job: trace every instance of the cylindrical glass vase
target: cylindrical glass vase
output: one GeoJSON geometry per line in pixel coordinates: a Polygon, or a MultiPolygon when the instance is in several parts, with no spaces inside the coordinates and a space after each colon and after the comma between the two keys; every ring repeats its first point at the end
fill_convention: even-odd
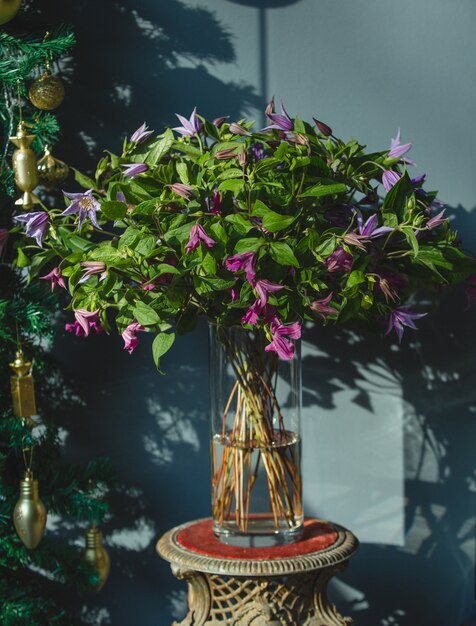
{"type": "Polygon", "coordinates": [[[224,328],[210,325],[210,376],[212,480],[212,508],[215,532],[223,542],[238,546],[257,547],[286,544],[299,539],[302,535],[303,516],[302,495],[300,414],[301,404],[301,376],[300,343],[296,342],[295,357],[288,361],[280,360],[274,352],[266,352],[265,347],[268,343],[262,333],[246,331],[240,327],[224,328]]]}

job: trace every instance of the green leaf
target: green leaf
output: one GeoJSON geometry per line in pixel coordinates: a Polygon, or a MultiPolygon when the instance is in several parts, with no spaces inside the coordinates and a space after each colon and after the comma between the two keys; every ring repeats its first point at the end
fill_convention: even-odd
{"type": "Polygon", "coordinates": [[[264,244],[264,240],[260,238],[245,238],[238,241],[235,246],[235,253],[241,253],[250,251],[256,251],[264,244]]]}
{"type": "Polygon", "coordinates": [[[288,152],[290,146],[288,142],[284,141],[282,141],[274,153],[274,158],[278,160],[278,161],[282,161],[288,152]]]}
{"type": "Polygon", "coordinates": [[[232,214],[225,217],[225,221],[232,224],[237,232],[241,234],[247,234],[253,227],[252,223],[247,219],[243,216],[239,214],[232,214]]]}
{"type": "Polygon", "coordinates": [[[120,238],[118,244],[118,248],[121,250],[127,247],[133,248],[139,238],[141,234],[139,230],[131,226],[124,231],[124,232],[120,238]]]}
{"type": "Polygon", "coordinates": [[[153,308],[141,301],[137,301],[133,311],[135,319],[143,326],[150,326],[158,324],[160,320],[159,316],[153,308]]]}
{"type": "Polygon", "coordinates": [[[419,243],[414,231],[412,227],[405,227],[407,228],[403,228],[404,233],[407,240],[411,247],[412,248],[414,257],[418,256],[419,250],[419,243]]]}
{"type": "Polygon", "coordinates": [[[330,238],[326,239],[317,245],[314,251],[316,254],[325,258],[334,252],[337,244],[335,237],[331,236],[330,238]]]}
{"type": "Polygon", "coordinates": [[[230,168],[222,172],[217,176],[217,180],[226,180],[231,179],[242,178],[243,176],[243,170],[236,168],[230,168]]]}
{"type": "Polygon", "coordinates": [[[101,203],[101,210],[105,217],[111,220],[118,220],[124,218],[127,213],[127,207],[124,203],[116,201],[105,201],[101,203]]]}
{"type": "Polygon", "coordinates": [[[347,288],[351,288],[366,282],[366,278],[364,272],[363,272],[359,270],[353,270],[348,277],[346,285],[347,288]]]}
{"type": "Polygon", "coordinates": [[[30,265],[30,260],[24,252],[22,248],[18,246],[17,253],[17,259],[16,263],[18,267],[22,268],[27,267],[30,265]]]}
{"type": "Polygon", "coordinates": [[[255,174],[260,175],[270,170],[276,168],[280,164],[280,160],[276,158],[265,158],[258,161],[253,170],[255,174]]]}
{"type": "Polygon", "coordinates": [[[78,169],[72,168],[74,172],[74,177],[76,182],[82,187],[86,189],[90,189],[97,190],[97,186],[95,181],[91,178],[82,173],[78,169]]]}
{"type": "Polygon", "coordinates": [[[139,240],[135,248],[135,252],[140,255],[147,256],[156,248],[156,236],[150,235],[143,235],[139,240]]]}
{"type": "Polygon", "coordinates": [[[278,264],[288,266],[290,265],[298,268],[300,267],[299,263],[294,254],[291,248],[287,243],[281,242],[275,242],[270,245],[270,255],[278,264]]]}
{"type": "Polygon", "coordinates": [[[399,223],[403,221],[405,215],[407,202],[408,197],[413,194],[413,187],[410,178],[406,172],[395,185],[390,190],[387,194],[384,200],[381,211],[382,212],[384,225],[396,228],[399,223]]]}
{"type": "Polygon", "coordinates": [[[176,166],[176,169],[180,179],[182,183],[186,185],[190,185],[190,180],[189,178],[187,164],[184,162],[178,162],[176,166]]]}
{"type": "Polygon", "coordinates": [[[277,232],[283,230],[291,225],[295,220],[297,216],[282,215],[270,210],[269,209],[262,219],[262,225],[267,231],[272,232],[277,232]]]}
{"type": "Polygon", "coordinates": [[[169,351],[173,344],[175,340],[175,333],[170,333],[160,332],[155,338],[152,345],[152,350],[154,361],[158,370],[160,370],[160,363],[161,357],[169,351]]]}
{"type": "Polygon", "coordinates": [[[242,191],[244,184],[244,180],[233,179],[229,179],[231,180],[226,180],[221,183],[218,187],[219,191],[231,191],[236,194],[242,191]]]}
{"type": "Polygon", "coordinates": [[[145,162],[151,165],[156,165],[167,153],[173,144],[175,140],[173,133],[171,129],[167,129],[163,135],[163,136],[154,141],[151,145],[148,146],[148,153],[145,162]]]}
{"type": "Polygon", "coordinates": [[[308,189],[299,195],[302,197],[323,197],[336,194],[343,193],[347,192],[347,186],[342,183],[335,183],[333,184],[318,184],[308,189]]]}
{"type": "Polygon", "coordinates": [[[133,216],[140,215],[149,216],[153,214],[157,209],[159,205],[158,199],[154,198],[140,202],[133,210],[132,213],[133,216]]]}

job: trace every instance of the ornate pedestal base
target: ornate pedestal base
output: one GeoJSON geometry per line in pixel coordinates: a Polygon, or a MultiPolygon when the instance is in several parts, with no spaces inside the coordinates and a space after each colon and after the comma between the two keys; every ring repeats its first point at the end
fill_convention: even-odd
{"type": "Polygon", "coordinates": [[[158,553],[171,564],[174,575],[187,581],[189,586],[188,600],[189,610],[187,617],[179,624],[175,622],[173,626],[349,626],[353,620],[341,616],[327,601],[327,584],[334,575],[343,570],[358,547],[357,539],[346,529],[323,521],[307,519],[303,539],[295,544],[270,548],[237,548],[222,544],[214,537],[211,520],[202,520],[189,523],[171,530],[162,537],[158,544],[158,553]]]}

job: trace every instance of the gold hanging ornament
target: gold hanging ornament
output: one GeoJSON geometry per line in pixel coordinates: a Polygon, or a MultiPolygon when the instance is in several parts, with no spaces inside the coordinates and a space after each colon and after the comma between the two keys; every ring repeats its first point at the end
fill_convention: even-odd
{"type": "Polygon", "coordinates": [[[48,191],[52,190],[66,179],[69,172],[69,168],[66,163],[56,158],[52,155],[51,146],[46,145],[43,157],[39,160],[37,165],[40,182],[46,189],[48,191]]]}
{"type": "Polygon", "coordinates": [[[17,132],[15,136],[10,137],[10,141],[18,148],[13,152],[12,163],[17,187],[23,192],[23,196],[14,203],[22,207],[28,211],[33,208],[34,204],[39,203],[37,196],[32,193],[38,184],[38,180],[37,161],[35,153],[31,148],[31,144],[35,138],[35,134],[28,134],[25,123],[21,119],[17,128],[17,132]]]}
{"type": "Polygon", "coordinates": [[[17,13],[19,9],[21,4],[21,0],[0,0],[0,25],[9,22],[17,13]]]}
{"type": "MultiPolygon", "coordinates": [[[[64,99],[65,95],[65,88],[63,83],[60,78],[52,74],[50,68],[48,59],[45,63],[46,70],[31,84],[29,91],[29,98],[32,104],[37,108],[41,110],[50,111],[55,109],[60,106],[64,99]]],[[[45,40],[49,34],[47,33],[45,40]]]]}
{"type": "Polygon", "coordinates": [[[17,350],[15,360],[9,364],[14,373],[11,377],[11,390],[13,405],[13,412],[15,416],[23,419],[30,426],[34,426],[35,424],[31,417],[37,413],[36,408],[34,385],[34,380],[31,373],[32,363],[29,361],[25,361],[24,355],[20,344],[17,350]]]}
{"type": "Polygon", "coordinates": [[[98,576],[99,581],[97,585],[94,586],[90,589],[97,592],[101,590],[107,580],[110,570],[110,557],[102,542],[102,534],[94,523],[87,531],[85,536],[86,546],[83,555],[84,560],[94,569],[98,576]]]}
{"type": "Polygon", "coordinates": [[[35,549],[39,544],[43,537],[46,525],[47,515],[46,509],[43,503],[39,497],[38,486],[38,481],[34,478],[31,470],[32,454],[32,448],[23,450],[24,455],[26,470],[24,477],[20,482],[20,496],[15,506],[13,514],[14,525],[17,533],[25,546],[31,550],[35,549]],[[30,454],[29,463],[26,459],[26,453],[29,449],[30,454]]]}

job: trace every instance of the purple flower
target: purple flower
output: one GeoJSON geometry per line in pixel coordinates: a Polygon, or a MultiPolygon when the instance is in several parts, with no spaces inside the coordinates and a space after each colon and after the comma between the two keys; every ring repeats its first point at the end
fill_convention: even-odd
{"type": "Polygon", "coordinates": [[[8,238],[9,236],[9,230],[4,228],[0,228],[0,257],[2,254],[8,238]]]}
{"type": "Polygon", "coordinates": [[[328,272],[331,273],[349,272],[352,266],[353,258],[351,254],[344,250],[342,246],[336,249],[326,260],[326,264],[328,272]]]}
{"type": "Polygon", "coordinates": [[[236,254],[231,256],[226,259],[225,264],[226,268],[230,271],[235,272],[242,270],[246,271],[246,277],[249,282],[253,281],[256,273],[255,269],[257,256],[255,252],[246,252],[244,253],[236,254]]]}
{"type": "Polygon", "coordinates": [[[85,282],[93,275],[97,274],[101,274],[99,280],[101,281],[105,279],[107,275],[106,266],[104,262],[86,261],[79,264],[84,268],[84,272],[82,278],[77,282],[80,284],[85,282]]]}
{"type": "Polygon", "coordinates": [[[448,218],[444,217],[444,212],[445,214],[446,209],[443,209],[440,213],[431,218],[427,221],[426,225],[429,230],[436,228],[447,221],[448,218]]]}
{"type": "Polygon", "coordinates": [[[265,158],[266,158],[266,153],[264,149],[263,144],[258,142],[258,143],[253,144],[251,147],[251,151],[253,155],[256,162],[257,162],[265,158]]]}
{"type": "Polygon", "coordinates": [[[415,177],[411,179],[411,182],[414,187],[421,187],[421,185],[425,182],[426,178],[426,174],[422,174],[422,175],[415,177]]]}
{"type": "Polygon", "coordinates": [[[188,201],[191,195],[194,191],[194,188],[192,186],[180,183],[174,183],[170,185],[172,191],[183,198],[188,201]]]}
{"type": "Polygon", "coordinates": [[[63,191],[64,195],[73,201],[61,215],[70,215],[75,213],[79,213],[78,230],[80,230],[87,216],[94,226],[99,229],[101,228],[98,223],[96,213],[100,208],[100,203],[92,196],[92,188],[83,193],[68,193],[63,191]]]}
{"type": "Polygon", "coordinates": [[[265,352],[273,351],[277,353],[279,358],[286,360],[290,360],[294,357],[295,349],[295,345],[291,340],[299,339],[301,336],[301,326],[300,322],[295,322],[291,324],[287,325],[282,324],[276,317],[270,324],[270,329],[272,337],[271,343],[265,347],[265,352]]]}
{"type": "Polygon", "coordinates": [[[275,293],[283,289],[283,286],[278,284],[272,283],[269,281],[264,279],[262,280],[257,280],[253,285],[258,295],[258,298],[263,308],[267,303],[269,294],[275,293]]]}
{"type": "Polygon", "coordinates": [[[122,334],[122,337],[124,341],[124,349],[128,351],[130,355],[134,351],[137,346],[139,341],[135,333],[145,331],[144,327],[136,321],[134,321],[126,327],[122,334]]]}
{"type": "Polygon", "coordinates": [[[46,275],[39,277],[40,280],[49,280],[51,284],[51,291],[54,291],[56,284],[65,289],[67,288],[59,267],[55,267],[46,275]]]}
{"type": "Polygon", "coordinates": [[[177,114],[176,115],[183,126],[173,128],[173,130],[177,131],[183,136],[187,136],[191,137],[194,136],[202,130],[202,124],[196,114],[196,107],[195,107],[188,121],[184,116],[177,114]]]}
{"type": "Polygon", "coordinates": [[[30,237],[34,237],[36,239],[38,246],[42,247],[43,239],[48,229],[49,223],[49,214],[43,211],[38,212],[30,212],[16,216],[14,219],[26,224],[25,234],[30,237]]]}
{"type": "Polygon", "coordinates": [[[240,289],[237,287],[235,286],[228,289],[228,291],[231,296],[231,301],[232,303],[237,301],[239,298],[240,293],[240,289]]]}
{"type": "Polygon", "coordinates": [[[144,142],[154,132],[149,130],[145,122],[131,135],[130,140],[131,142],[139,144],[144,142]]]}
{"type": "Polygon", "coordinates": [[[256,300],[248,309],[245,314],[242,318],[242,324],[247,324],[256,325],[260,315],[264,311],[259,300],[256,300]]]}
{"type": "Polygon", "coordinates": [[[214,215],[219,215],[221,212],[221,199],[220,194],[216,188],[213,193],[213,198],[206,198],[205,201],[208,211],[214,215]]]}
{"type": "Polygon", "coordinates": [[[362,214],[360,210],[356,210],[357,214],[357,218],[358,228],[359,233],[362,237],[371,239],[376,238],[393,231],[393,228],[384,226],[378,228],[378,216],[376,213],[370,216],[364,223],[362,214]]]}
{"type": "Polygon", "coordinates": [[[329,306],[329,304],[333,297],[333,291],[327,297],[313,301],[310,306],[310,308],[324,319],[329,315],[334,314],[338,312],[336,308],[329,306]]]}
{"type": "Polygon", "coordinates": [[[249,136],[250,132],[243,126],[237,123],[234,122],[229,125],[229,129],[231,133],[241,136],[249,136]]]}
{"type": "Polygon", "coordinates": [[[97,333],[101,333],[102,329],[99,319],[99,310],[91,312],[79,308],[75,313],[76,321],[72,324],[65,324],[65,331],[71,332],[80,337],[87,337],[92,329],[97,333]]]}
{"type": "Polygon", "coordinates": [[[206,232],[201,225],[197,224],[192,226],[190,233],[189,240],[186,246],[186,252],[190,253],[198,248],[201,242],[205,244],[207,248],[212,248],[216,243],[213,239],[208,236],[206,232]]]}
{"type": "Polygon", "coordinates": [[[387,170],[383,172],[382,179],[382,183],[386,191],[389,192],[394,185],[399,181],[401,177],[398,173],[391,170],[387,170]]]}
{"type": "MultiPolygon", "coordinates": [[[[391,139],[391,145],[390,149],[388,153],[388,158],[400,158],[404,156],[412,147],[412,143],[401,144],[400,139],[400,130],[399,128],[396,137],[391,139]]],[[[402,158],[401,160],[412,164],[414,163],[405,158],[402,158]]]]}
{"type": "Polygon", "coordinates": [[[149,170],[148,164],[142,163],[133,163],[131,164],[122,164],[121,167],[125,168],[122,175],[132,178],[149,170]]]}
{"type": "Polygon", "coordinates": [[[267,113],[268,116],[274,123],[263,130],[276,129],[281,130],[286,132],[293,131],[294,127],[294,123],[288,114],[284,107],[282,101],[280,106],[281,110],[281,114],[273,113],[267,113]]]}
{"type": "Polygon", "coordinates": [[[401,307],[391,311],[388,324],[386,335],[390,333],[393,329],[396,332],[400,343],[403,335],[405,326],[416,330],[416,328],[414,321],[428,315],[425,313],[422,314],[413,312],[406,307],[401,307]]]}

